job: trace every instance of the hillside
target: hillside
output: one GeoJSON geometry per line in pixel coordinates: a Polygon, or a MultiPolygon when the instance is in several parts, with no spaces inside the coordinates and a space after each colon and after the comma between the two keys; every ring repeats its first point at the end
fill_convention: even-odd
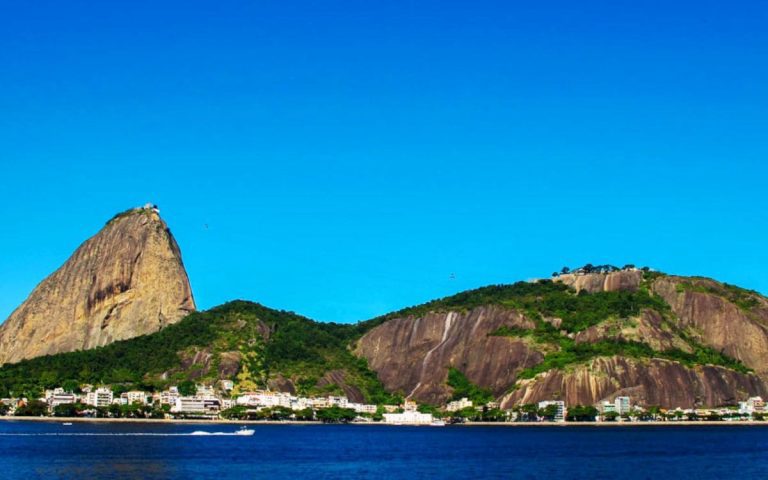
{"type": "Polygon", "coordinates": [[[119,383],[154,390],[188,380],[211,384],[220,379],[238,378],[239,383],[255,387],[314,394],[344,394],[353,399],[382,403],[394,401],[383,389],[375,374],[367,368],[365,360],[353,356],[347,345],[358,333],[357,326],[315,322],[290,312],[274,310],[251,302],[234,301],[204,312],[196,312],[156,333],[113,343],[104,347],[31,359],[0,367],[0,396],[19,395],[69,383],[112,384],[119,383]]]}
{"type": "Polygon", "coordinates": [[[558,397],[570,404],[590,404],[622,394],[629,394],[639,403],[674,407],[730,405],[751,395],[768,395],[768,300],[754,292],[700,277],[681,277],[630,268],[561,274],[550,280],[489,286],[460,293],[357,324],[319,323],[289,312],[273,310],[254,303],[237,300],[205,312],[194,313],[159,332],[95,349],[39,358],[0,368],[0,396],[62,384],[66,380],[91,383],[127,383],[153,389],[189,380],[208,383],[224,378],[236,380],[241,389],[261,387],[307,394],[342,393],[355,400],[384,403],[407,397],[436,406],[456,397],[469,396],[479,400],[497,399],[504,407],[558,397]]]}
{"type": "Polygon", "coordinates": [[[356,343],[356,354],[366,358],[388,389],[423,402],[439,404],[458,396],[448,377],[452,371],[460,371],[470,383],[487,390],[505,406],[555,398],[565,399],[568,404],[589,404],[621,394],[630,394],[643,403],[685,407],[732,403],[747,396],[766,393],[766,361],[768,357],[768,301],[759,294],[703,278],[678,277],[631,268],[560,275],[553,280],[484,287],[396,312],[370,322],[373,328],[356,343]]]}

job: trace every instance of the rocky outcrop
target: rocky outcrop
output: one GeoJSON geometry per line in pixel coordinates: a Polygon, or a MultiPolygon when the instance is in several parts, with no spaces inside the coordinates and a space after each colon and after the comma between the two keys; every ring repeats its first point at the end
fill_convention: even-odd
{"type": "Polygon", "coordinates": [[[640,270],[622,270],[617,272],[603,273],[579,274],[565,274],[555,277],[554,281],[563,283],[573,288],[577,291],[585,290],[590,293],[605,291],[636,291],[639,287],[643,278],[643,272],[640,270]]]}
{"type": "Polygon", "coordinates": [[[670,408],[711,407],[734,404],[738,401],[754,395],[766,396],[768,389],[763,381],[755,375],[738,373],[721,367],[707,366],[688,368],[678,363],[659,359],[641,361],[622,357],[595,358],[586,365],[579,366],[567,371],[553,370],[543,373],[533,379],[520,382],[519,388],[502,398],[502,407],[507,408],[522,403],[532,403],[549,399],[562,399],[569,405],[589,405],[621,395],[630,395],[634,402],[644,405],[659,405],[670,408]]]}
{"type": "Polygon", "coordinates": [[[749,307],[741,307],[729,300],[727,296],[729,292],[723,284],[707,279],[669,276],[656,279],[652,285],[652,290],[668,303],[682,326],[688,327],[696,333],[700,342],[739,360],[765,378],[768,378],[768,300],[757,295],[749,296],[753,301],[749,307]]]}
{"type": "Polygon", "coordinates": [[[356,387],[347,383],[347,373],[343,370],[332,370],[325,373],[317,382],[316,387],[320,389],[326,389],[330,387],[338,387],[348,399],[353,402],[364,402],[365,398],[362,392],[356,387]]]}
{"type": "Polygon", "coordinates": [[[491,389],[495,394],[500,395],[514,382],[517,372],[541,362],[543,355],[534,349],[523,339],[489,335],[501,327],[534,328],[534,323],[515,311],[498,307],[490,306],[476,308],[466,312],[431,313],[421,317],[409,317],[393,319],[373,329],[360,339],[355,353],[366,358],[369,364],[389,391],[402,393],[410,398],[423,402],[438,404],[450,397],[451,391],[446,383],[449,367],[459,368],[471,382],[491,389]]]}
{"type": "Polygon", "coordinates": [[[653,310],[647,309],[639,317],[622,319],[614,318],[577,333],[574,337],[575,343],[594,343],[600,341],[628,341],[645,343],[654,350],[663,351],[678,349],[688,353],[692,350],[689,344],[667,325],[662,315],[653,310]]]}
{"type": "Polygon", "coordinates": [[[155,332],[179,320],[195,309],[191,288],[181,258],[179,247],[155,208],[148,207],[128,211],[115,217],[99,233],[82,244],[62,266],[38,285],[23,304],[0,326],[0,364],[44,355],[98,347],[115,341],[155,332]]]}
{"type": "MultiPolygon", "coordinates": [[[[590,404],[622,394],[628,394],[641,404],[669,407],[715,406],[735,403],[752,395],[767,396],[768,382],[768,300],[757,294],[706,279],[668,276],[654,272],[646,277],[640,270],[623,270],[618,272],[561,275],[555,279],[580,292],[638,291],[645,288],[669,304],[643,310],[629,318],[610,316],[597,324],[576,333],[560,331],[561,338],[571,338],[576,345],[603,342],[633,342],[646,344],[650,351],[697,354],[703,344],[740,361],[755,373],[713,365],[689,367],[682,363],[655,357],[645,351],[642,360],[629,356],[600,357],[567,363],[564,368],[548,370],[529,380],[517,380],[520,370],[540,364],[545,354],[559,349],[557,342],[545,339],[534,340],[534,335],[522,333],[515,337],[517,329],[533,329],[535,311],[529,318],[514,309],[514,301],[507,302],[507,306],[481,306],[468,311],[433,312],[420,316],[395,318],[375,327],[358,341],[355,352],[366,359],[388,390],[401,393],[418,401],[441,404],[452,395],[451,388],[446,384],[449,367],[458,368],[475,385],[489,389],[507,406],[556,398],[564,399],[568,404],[590,404]],[[490,335],[501,326],[510,327],[509,336],[490,335]]],[[[560,319],[541,316],[540,320],[560,329],[560,319]]]]}

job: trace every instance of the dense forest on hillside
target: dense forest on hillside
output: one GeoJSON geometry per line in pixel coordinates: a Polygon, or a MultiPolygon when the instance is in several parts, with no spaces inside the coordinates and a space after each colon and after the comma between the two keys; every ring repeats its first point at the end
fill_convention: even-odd
{"type": "MultiPolygon", "coordinates": [[[[356,324],[320,323],[286,311],[275,310],[247,301],[234,301],[204,312],[197,312],[157,333],[119,342],[100,348],[37,358],[0,367],[0,396],[35,395],[43,389],[68,384],[119,384],[154,390],[173,384],[192,381],[212,383],[221,378],[231,378],[245,388],[265,388],[276,379],[288,380],[300,394],[341,394],[345,386],[355,387],[372,403],[390,403],[399,398],[385,391],[376,374],[369,369],[366,361],[352,354],[351,345],[369,330],[392,318],[417,317],[429,312],[455,310],[466,311],[479,306],[496,305],[520,311],[535,323],[535,328],[525,329],[503,327],[491,335],[526,338],[545,355],[542,362],[519,373],[518,379],[530,378],[549,369],[560,369],[601,356],[621,355],[636,358],[663,358],[691,366],[706,364],[718,365],[744,373],[751,371],[736,360],[696,342],[690,333],[677,325],[669,306],[649,289],[646,283],[662,275],[657,272],[646,272],[646,282],[637,291],[577,292],[563,283],[547,280],[488,286],[463,292],[356,324]],[[647,308],[664,317],[665,326],[684,342],[687,350],[673,349],[657,352],[641,338],[634,340],[601,340],[589,343],[576,343],[574,334],[608,321],[636,318],[647,308]],[[332,378],[343,377],[343,386],[328,380],[330,371],[332,378]]],[[[453,369],[447,382],[456,396],[487,398],[488,392],[470,384],[460,371],[453,369]]],[[[753,293],[726,286],[719,294],[730,297],[747,307],[753,293]]],[[[696,284],[683,284],[681,288],[704,289],[696,284]]]]}
{"type": "MultiPolygon", "coordinates": [[[[369,370],[364,360],[356,358],[346,347],[358,332],[356,325],[315,322],[290,312],[274,310],[252,302],[234,301],[204,312],[193,313],[181,321],[156,333],[114,343],[101,348],[42,357],[3,366],[0,370],[0,396],[31,394],[66,383],[113,384],[128,384],[152,391],[193,377],[197,380],[216,381],[218,363],[223,352],[237,352],[246,360],[250,370],[247,380],[257,387],[265,387],[267,381],[277,375],[295,379],[298,386],[311,394],[318,379],[329,370],[343,370],[348,383],[361,390],[368,400],[381,403],[393,400],[383,389],[375,374],[369,370]],[[211,354],[210,366],[194,364],[184,367],[184,360],[201,351],[211,354]]],[[[324,392],[333,393],[337,391],[333,385],[324,385],[324,392]]]]}

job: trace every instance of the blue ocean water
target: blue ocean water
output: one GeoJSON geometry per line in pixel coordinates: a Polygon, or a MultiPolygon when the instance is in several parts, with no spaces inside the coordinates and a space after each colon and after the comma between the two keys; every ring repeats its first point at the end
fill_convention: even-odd
{"type": "Polygon", "coordinates": [[[74,423],[71,427],[56,423],[0,421],[0,474],[4,479],[29,478],[191,479],[296,478],[411,478],[472,479],[476,478],[661,479],[768,478],[768,426],[620,427],[413,427],[321,425],[255,425],[255,436],[191,436],[193,430],[232,432],[237,427],[228,425],[74,423]]]}

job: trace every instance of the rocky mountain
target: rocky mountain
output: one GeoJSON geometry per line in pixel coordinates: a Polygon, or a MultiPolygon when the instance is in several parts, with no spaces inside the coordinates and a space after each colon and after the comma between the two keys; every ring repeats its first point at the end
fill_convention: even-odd
{"type": "Polygon", "coordinates": [[[753,395],[768,396],[768,299],[754,292],[701,277],[682,277],[628,267],[620,270],[610,267],[559,274],[550,280],[481,287],[356,324],[319,323],[289,312],[273,310],[254,303],[238,301],[193,314],[159,332],[89,350],[34,359],[0,368],[0,394],[29,391],[71,380],[90,383],[126,383],[154,389],[184,381],[212,383],[220,379],[233,379],[244,388],[268,388],[311,395],[341,393],[357,401],[392,402],[405,397],[437,406],[462,395],[477,396],[477,400],[495,399],[505,408],[547,399],[564,399],[569,405],[590,404],[628,394],[639,404],[681,407],[729,405],[753,395]]]}
{"type": "Polygon", "coordinates": [[[0,327],[0,364],[46,355],[97,347],[116,341],[155,332],[180,320],[195,309],[194,299],[177,244],[156,208],[148,206],[127,211],[114,217],[102,230],[82,244],[61,267],[40,283],[0,327]]]}
{"type": "Polygon", "coordinates": [[[626,393],[642,403],[674,407],[730,405],[751,395],[768,395],[768,301],[759,294],[708,279],[671,276],[633,269],[618,271],[559,275],[554,281],[483,288],[388,315],[356,342],[356,353],[366,359],[389,391],[398,391],[418,401],[440,404],[454,397],[448,378],[450,369],[460,370],[473,384],[488,390],[504,407],[548,399],[563,399],[569,404],[591,404],[626,393]]]}

